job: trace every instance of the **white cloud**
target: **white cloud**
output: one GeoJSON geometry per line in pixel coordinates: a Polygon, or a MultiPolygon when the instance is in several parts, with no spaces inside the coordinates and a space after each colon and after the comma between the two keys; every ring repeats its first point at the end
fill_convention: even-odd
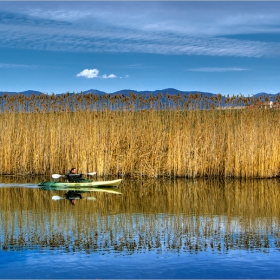
{"type": "Polygon", "coordinates": [[[113,74],[108,75],[108,76],[105,74],[103,74],[102,77],[104,79],[112,78],[116,78],[117,76],[113,74]]]}
{"type": "Polygon", "coordinates": [[[84,69],[83,71],[77,74],[77,77],[95,78],[97,78],[99,73],[99,70],[95,69],[84,69]]]}
{"type": "Polygon", "coordinates": [[[101,76],[99,76],[99,70],[97,69],[85,69],[76,75],[78,76],[77,77],[93,78],[97,78],[108,79],[116,78],[118,77],[114,74],[109,74],[111,75],[104,74],[101,76]]]}
{"type": "Polygon", "coordinates": [[[203,67],[199,68],[195,68],[189,69],[190,71],[201,72],[221,72],[238,71],[246,71],[249,69],[238,67],[203,67]]]}

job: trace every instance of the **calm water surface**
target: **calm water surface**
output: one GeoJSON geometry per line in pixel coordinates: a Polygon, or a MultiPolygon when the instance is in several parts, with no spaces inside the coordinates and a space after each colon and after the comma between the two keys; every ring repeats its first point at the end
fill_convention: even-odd
{"type": "Polygon", "coordinates": [[[37,187],[38,182],[46,180],[46,178],[28,178],[0,177],[0,278],[114,278],[139,278],[280,278],[280,240],[279,236],[280,202],[280,182],[276,180],[231,180],[227,181],[211,180],[145,180],[141,181],[125,180],[118,189],[121,193],[94,192],[84,193],[82,198],[73,205],[67,199],[53,200],[54,195],[64,198],[64,191],[46,191],[37,187]]]}

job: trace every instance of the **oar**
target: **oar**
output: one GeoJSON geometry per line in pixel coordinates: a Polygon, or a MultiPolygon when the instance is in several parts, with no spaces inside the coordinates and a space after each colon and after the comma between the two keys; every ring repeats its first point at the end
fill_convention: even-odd
{"type": "Polygon", "coordinates": [[[57,179],[61,177],[64,177],[65,175],[56,174],[52,174],[52,178],[57,179]]]}
{"type": "MultiPolygon", "coordinates": [[[[56,195],[54,196],[52,196],[52,200],[61,200],[65,199],[65,197],[61,197],[56,195]]],[[[95,201],[97,199],[94,197],[85,197],[86,200],[91,200],[95,201]]]]}
{"type": "Polygon", "coordinates": [[[52,200],[57,200],[66,199],[64,197],[56,196],[52,196],[52,200]]]}
{"type": "Polygon", "coordinates": [[[89,200],[96,201],[96,198],[94,197],[85,197],[86,200],[89,200]]]}
{"type": "MultiPolygon", "coordinates": [[[[65,175],[56,174],[52,174],[52,178],[57,179],[61,177],[65,177],[65,175]]],[[[92,176],[96,175],[97,172],[89,172],[91,173],[86,173],[86,175],[91,175],[92,176]]]]}

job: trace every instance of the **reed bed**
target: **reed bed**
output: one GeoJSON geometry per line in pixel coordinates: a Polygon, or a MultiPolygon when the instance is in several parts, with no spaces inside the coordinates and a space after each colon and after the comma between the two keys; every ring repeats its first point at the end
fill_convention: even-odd
{"type": "MultiPolygon", "coordinates": [[[[20,95],[5,95],[0,98],[0,152],[1,174],[40,174],[65,173],[74,165],[81,172],[97,171],[100,176],[163,177],[182,177],[187,178],[210,177],[268,178],[279,176],[280,164],[280,110],[276,108],[270,109],[257,108],[249,109],[249,105],[261,103],[267,99],[246,98],[241,96],[224,98],[220,95],[209,98],[198,94],[188,95],[148,95],[143,97],[132,94],[126,95],[106,95],[100,96],[92,94],[36,95],[28,97],[20,95]],[[221,110],[223,104],[232,109],[242,106],[243,109],[221,110]]],[[[278,95],[274,101],[279,101],[278,95]]]]}
{"type": "Polygon", "coordinates": [[[260,251],[267,252],[270,248],[280,250],[279,236],[280,198],[279,183],[277,179],[265,180],[228,180],[224,181],[199,179],[195,180],[156,180],[135,181],[126,180],[121,187],[122,195],[98,193],[85,194],[97,197],[95,201],[80,200],[74,207],[67,200],[53,201],[50,196],[58,193],[37,189],[15,188],[0,188],[0,217],[2,222],[0,226],[0,250],[19,250],[27,248],[36,248],[57,249],[69,252],[81,251],[90,253],[94,251],[106,253],[117,252],[131,254],[153,250],[158,253],[171,252],[180,252],[198,253],[202,251],[209,251],[215,253],[236,250],[260,251]]]}

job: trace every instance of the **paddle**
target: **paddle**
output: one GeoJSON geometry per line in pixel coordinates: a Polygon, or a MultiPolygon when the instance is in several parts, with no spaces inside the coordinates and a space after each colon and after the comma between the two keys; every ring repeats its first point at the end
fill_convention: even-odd
{"type": "Polygon", "coordinates": [[[66,199],[64,197],[56,196],[52,196],[52,200],[57,200],[66,199]]]}
{"type": "MultiPolygon", "coordinates": [[[[61,197],[56,195],[54,196],[52,196],[52,200],[60,200],[67,199],[65,197],[61,197]]],[[[97,199],[94,197],[86,197],[83,199],[89,200],[93,200],[94,201],[97,199]]]]}
{"type": "MultiPolygon", "coordinates": [[[[61,177],[65,177],[65,175],[56,174],[52,174],[52,178],[57,179],[61,177]]],[[[92,176],[96,175],[97,172],[89,172],[91,173],[86,173],[86,175],[91,175],[92,176]]]]}
{"type": "Polygon", "coordinates": [[[86,200],[91,200],[96,201],[96,198],[94,197],[85,197],[86,200]]]}

